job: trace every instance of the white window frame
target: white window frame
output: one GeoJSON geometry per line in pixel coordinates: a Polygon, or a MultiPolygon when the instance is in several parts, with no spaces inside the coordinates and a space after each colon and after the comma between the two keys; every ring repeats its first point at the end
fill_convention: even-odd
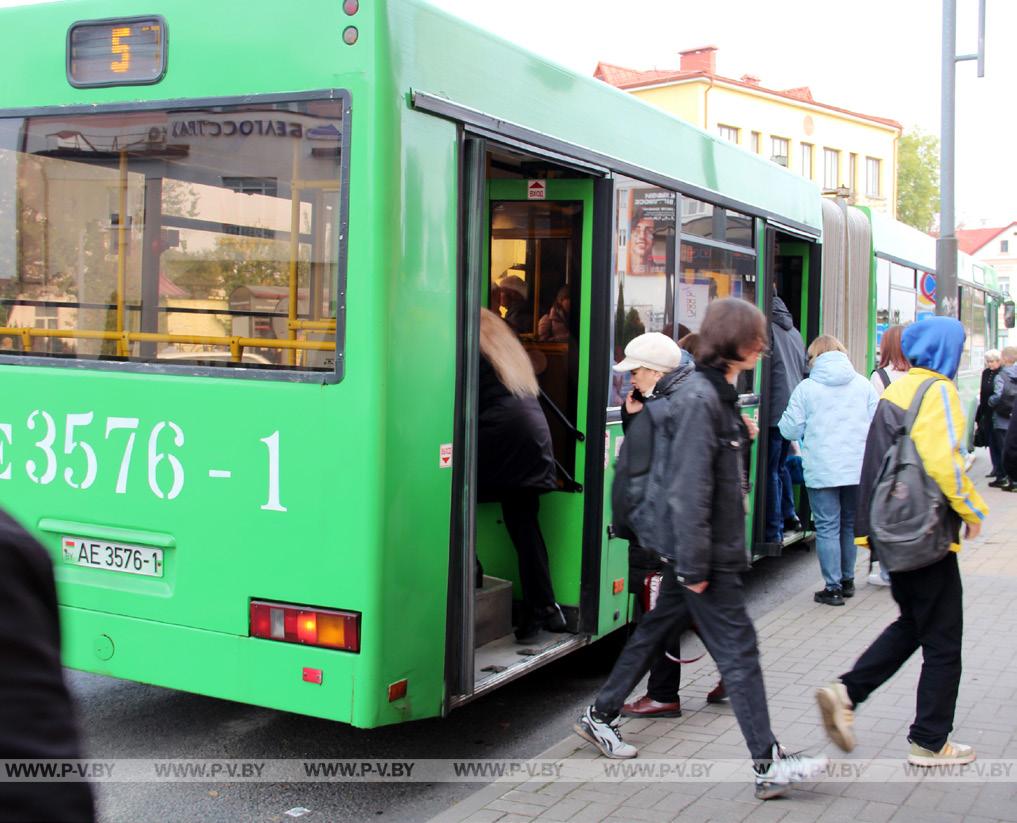
{"type": "Polygon", "coordinates": [[[875,158],[866,156],[866,174],[865,191],[866,197],[874,198],[878,198],[882,197],[881,177],[882,171],[882,162],[880,158],[875,158]]]}
{"type": "Polygon", "coordinates": [[[806,142],[800,142],[800,152],[801,174],[808,179],[813,179],[814,165],[814,145],[806,142]]]}
{"type": "Polygon", "coordinates": [[[790,138],[771,135],[771,161],[788,168],[789,164],[790,138]],[[783,147],[783,153],[777,150],[783,147]],[[777,158],[783,158],[783,164],[777,158]]]}
{"type": "Polygon", "coordinates": [[[833,190],[838,188],[840,184],[840,150],[824,147],[824,165],[823,188],[827,190],[833,190]]]}

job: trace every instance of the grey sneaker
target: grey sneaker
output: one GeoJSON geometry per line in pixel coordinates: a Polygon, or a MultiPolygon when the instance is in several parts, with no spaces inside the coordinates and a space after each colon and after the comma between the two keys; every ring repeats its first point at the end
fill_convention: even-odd
{"type": "Polygon", "coordinates": [[[961,765],[973,762],[977,758],[974,749],[968,745],[956,743],[948,740],[938,752],[923,747],[916,743],[912,742],[907,760],[910,764],[922,767],[930,767],[944,765],[961,765]]]}
{"type": "Polygon", "coordinates": [[[830,739],[845,752],[849,752],[853,750],[856,744],[853,728],[853,705],[848,696],[846,688],[842,682],[837,681],[817,690],[816,697],[821,713],[824,726],[830,739]]]}
{"type": "Polygon", "coordinates": [[[575,732],[582,738],[597,747],[606,757],[616,759],[628,759],[637,756],[638,750],[633,746],[624,742],[618,728],[617,717],[610,721],[598,720],[593,713],[593,707],[589,706],[574,725],[575,732]]]}
{"type": "Polygon", "coordinates": [[[754,767],[755,785],[755,798],[762,800],[767,800],[782,796],[788,793],[793,783],[808,781],[822,773],[827,768],[828,760],[825,756],[812,757],[798,753],[789,753],[776,743],[772,747],[771,759],[765,769],[754,767]]]}

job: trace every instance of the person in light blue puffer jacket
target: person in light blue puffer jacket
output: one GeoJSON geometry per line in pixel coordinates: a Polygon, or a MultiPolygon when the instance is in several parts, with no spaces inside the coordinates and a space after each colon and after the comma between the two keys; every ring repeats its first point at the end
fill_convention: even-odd
{"type": "Polygon", "coordinates": [[[841,342],[828,334],[814,339],[808,350],[810,375],[796,387],[778,424],[783,438],[799,441],[802,448],[804,477],[816,527],[816,547],[825,586],[813,598],[826,605],[844,605],[844,598],[854,595],[854,573],[857,551],[854,541],[854,521],[864,449],[870,423],[879,399],[870,381],[855,371],[841,342]]]}

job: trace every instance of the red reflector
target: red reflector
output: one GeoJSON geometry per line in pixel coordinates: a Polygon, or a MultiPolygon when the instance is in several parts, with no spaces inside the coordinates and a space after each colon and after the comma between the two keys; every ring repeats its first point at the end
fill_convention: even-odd
{"type": "Polygon", "coordinates": [[[388,685],[388,698],[389,702],[393,702],[406,696],[408,687],[408,681],[404,679],[388,685]]]}
{"type": "Polygon", "coordinates": [[[348,15],[355,15],[359,9],[359,0],[344,0],[343,7],[344,12],[348,15]]]}
{"type": "Polygon", "coordinates": [[[257,601],[252,601],[250,607],[250,633],[252,637],[355,652],[360,652],[360,613],[257,601]]]}
{"type": "Polygon", "coordinates": [[[302,680],[305,682],[322,685],[322,670],[304,667],[302,671],[302,680]]]}
{"type": "Polygon", "coordinates": [[[613,581],[613,593],[617,595],[623,592],[625,588],[625,583],[624,578],[620,578],[613,581]]]}

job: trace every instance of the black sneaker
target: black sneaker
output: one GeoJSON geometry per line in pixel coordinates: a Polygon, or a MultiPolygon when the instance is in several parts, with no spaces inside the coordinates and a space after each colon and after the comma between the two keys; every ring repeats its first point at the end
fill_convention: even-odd
{"type": "Polygon", "coordinates": [[[841,585],[842,595],[844,599],[855,596],[855,591],[854,578],[842,580],[841,585]]]}
{"type": "Polygon", "coordinates": [[[1001,476],[986,484],[990,487],[1002,488],[1003,487],[1009,486],[1009,479],[1005,476],[1001,476]]]}
{"type": "Polygon", "coordinates": [[[791,532],[801,532],[803,529],[802,523],[797,516],[792,516],[784,520],[783,527],[784,534],[791,532]]]}
{"type": "Polygon", "coordinates": [[[814,598],[815,602],[830,606],[841,606],[845,605],[842,590],[839,588],[829,589],[831,588],[826,588],[814,594],[814,598]]]}

